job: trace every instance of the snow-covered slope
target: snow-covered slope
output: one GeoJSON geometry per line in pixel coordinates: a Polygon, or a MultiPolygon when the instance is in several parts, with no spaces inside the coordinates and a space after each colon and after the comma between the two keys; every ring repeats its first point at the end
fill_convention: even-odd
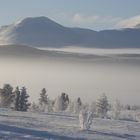
{"type": "Polygon", "coordinates": [[[71,46],[75,45],[75,46],[105,48],[139,48],[140,46],[140,37],[139,39],[140,33],[140,29],[138,28],[129,29],[115,30],[111,30],[95,31],[87,29],[77,28],[71,28],[65,27],[61,25],[46,17],[33,17],[31,18],[26,18],[17,23],[1,27],[0,32],[0,44],[21,44],[34,46],[43,47],[55,47],[59,48],[60,47],[71,46]]]}
{"type": "Polygon", "coordinates": [[[36,18],[26,18],[17,23],[2,27],[0,31],[0,44],[24,44],[34,46],[43,46],[60,47],[67,46],[75,44],[76,45],[78,45],[79,42],[82,46],[81,42],[83,37],[84,39],[84,36],[86,41],[87,39],[86,35],[93,32],[93,31],[88,30],[80,29],[67,28],[51,20],[46,17],[38,17],[36,18]]]}
{"type": "Polygon", "coordinates": [[[59,113],[55,114],[55,113],[50,114],[44,113],[19,112],[3,109],[1,107],[0,112],[0,139],[3,140],[56,140],[139,140],[140,138],[140,123],[137,122],[123,121],[100,119],[94,119],[93,124],[90,130],[86,131],[80,130],[78,118],[79,117],[75,116],[69,115],[65,113],[59,113]]]}

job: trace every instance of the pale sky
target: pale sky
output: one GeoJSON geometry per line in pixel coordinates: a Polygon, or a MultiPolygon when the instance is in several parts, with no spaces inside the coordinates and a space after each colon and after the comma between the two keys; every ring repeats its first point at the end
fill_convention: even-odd
{"type": "Polygon", "coordinates": [[[31,17],[44,16],[48,17],[65,26],[76,27],[90,28],[91,29],[98,30],[116,28],[129,27],[133,27],[139,23],[140,23],[140,0],[0,0],[0,26],[7,24],[10,24],[17,21],[27,17],[31,17]]]}

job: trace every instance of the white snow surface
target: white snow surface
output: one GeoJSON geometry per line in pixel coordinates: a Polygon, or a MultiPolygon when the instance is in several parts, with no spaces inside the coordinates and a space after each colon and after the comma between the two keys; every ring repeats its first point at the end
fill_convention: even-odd
{"type": "Polygon", "coordinates": [[[0,108],[0,140],[140,140],[140,123],[138,122],[126,121],[121,120],[99,119],[95,118],[91,127],[90,130],[80,130],[79,122],[78,120],[78,116],[72,115],[68,115],[70,114],[61,112],[59,113],[44,113],[22,112],[18,112],[7,109],[4,109],[0,108]]]}

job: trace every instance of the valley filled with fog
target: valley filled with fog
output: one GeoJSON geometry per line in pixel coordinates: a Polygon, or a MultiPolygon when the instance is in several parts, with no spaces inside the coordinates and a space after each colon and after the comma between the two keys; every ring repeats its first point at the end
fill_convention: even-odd
{"type": "MultiPolygon", "coordinates": [[[[98,49],[86,49],[86,51],[77,52],[76,49],[68,49],[46,50],[32,51],[32,55],[28,55],[29,51],[27,48],[27,54],[25,49],[23,55],[23,51],[12,54],[9,55],[9,51],[2,56],[0,60],[0,86],[2,87],[4,83],[9,83],[14,86],[26,86],[27,90],[31,97],[30,100],[33,101],[37,101],[40,93],[41,89],[45,87],[50,98],[55,98],[63,92],[66,92],[73,99],[80,97],[85,102],[90,102],[96,100],[102,93],[106,93],[111,103],[114,100],[119,99],[122,103],[127,104],[139,104],[140,92],[140,55],[140,49],[136,50],[130,51],[126,49],[117,51],[109,49],[105,51],[101,49],[97,50],[98,49]]],[[[17,51],[17,47],[15,50],[17,51]]]]}

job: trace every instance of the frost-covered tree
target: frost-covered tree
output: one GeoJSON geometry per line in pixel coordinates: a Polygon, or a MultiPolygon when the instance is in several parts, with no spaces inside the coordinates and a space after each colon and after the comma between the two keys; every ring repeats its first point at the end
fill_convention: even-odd
{"type": "Polygon", "coordinates": [[[28,101],[29,95],[28,95],[25,87],[22,87],[21,91],[20,104],[20,111],[27,111],[30,105],[30,103],[28,101]]]}
{"type": "Polygon", "coordinates": [[[92,102],[89,106],[89,111],[93,113],[95,117],[97,115],[97,111],[96,102],[92,102]]]}
{"type": "Polygon", "coordinates": [[[131,110],[140,110],[140,105],[132,105],[131,108],[131,110]]]}
{"type": "Polygon", "coordinates": [[[16,87],[15,92],[14,90],[15,98],[14,108],[16,111],[20,111],[20,92],[19,87],[16,87]]]}
{"type": "Polygon", "coordinates": [[[127,104],[126,106],[125,104],[125,109],[127,110],[131,110],[131,106],[127,104]]]}
{"type": "Polygon", "coordinates": [[[47,92],[45,88],[44,87],[41,91],[39,100],[40,108],[44,113],[46,109],[46,108],[49,104],[49,101],[47,93],[46,95],[47,92]]]}
{"type": "Polygon", "coordinates": [[[113,114],[113,119],[119,119],[121,111],[122,106],[121,105],[119,100],[116,100],[113,105],[113,110],[112,108],[113,114]]]}
{"type": "Polygon", "coordinates": [[[42,104],[47,104],[48,102],[48,95],[46,94],[47,92],[45,88],[44,87],[41,91],[40,95],[39,102],[42,106],[42,104]]]}
{"type": "Polygon", "coordinates": [[[55,101],[54,106],[54,110],[55,112],[59,111],[63,111],[67,110],[67,108],[69,104],[69,98],[67,94],[66,93],[62,93],[61,96],[58,96],[55,101]]]}
{"type": "Polygon", "coordinates": [[[46,112],[53,112],[53,101],[49,99],[48,102],[47,106],[46,107],[46,112]]]}
{"type": "Polygon", "coordinates": [[[79,115],[79,119],[80,127],[82,130],[89,130],[92,124],[93,119],[94,115],[93,112],[90,111],[85,108],[84,108],[80,111],[79,115]]]}
{"type": "Polygon", "coordinates": [[[63,103],[61,96],[58,96],[55,101],[54,105],[54,109],[52,109],[56,112],[62,111],[63,109],[63,105],[62,101],[63,103]]]}
{"type": "Polygon", "coordinates": [[[62,110],[66,110],[68,106],[69,102],[69,97],[66,93],[62,93],[61,95],[62,103],[62,110]]]}
{"type": "Polygon", "coordinates": [[[79,114],[80,110],[82,109],[82,102],[80,98],[80,96],[74,103],[74,112],[75,114],[79,114]]]}
{"type": "Polygon", "coordinates": [[[97,115],[102,118],[108,117],[107,116],[107,112],[109,108],[109,105],[107,96],[104,94],[102,94],[98,100],[97,103],[97,115]]]}
{"type": "Polygon", "coordinates": [[[74,102],[70,100],[68,106],[66,110],[67,112],[74,113],[74,102]]]}
{"type": "Polygon", "coordinates": [[[1,90],[0,97],[1,95],[1,105],[4,107],[10,107],[13,102],[14,102],[14,98],[13,87],[9,84],[5,84],[1,90]]]}
{"type": "Polygon", "coordinates": [[[31,106],[30,110],[34,112],[40,112],[40,110],[39,105],[34,102],[31,104],[31,106]]]}

